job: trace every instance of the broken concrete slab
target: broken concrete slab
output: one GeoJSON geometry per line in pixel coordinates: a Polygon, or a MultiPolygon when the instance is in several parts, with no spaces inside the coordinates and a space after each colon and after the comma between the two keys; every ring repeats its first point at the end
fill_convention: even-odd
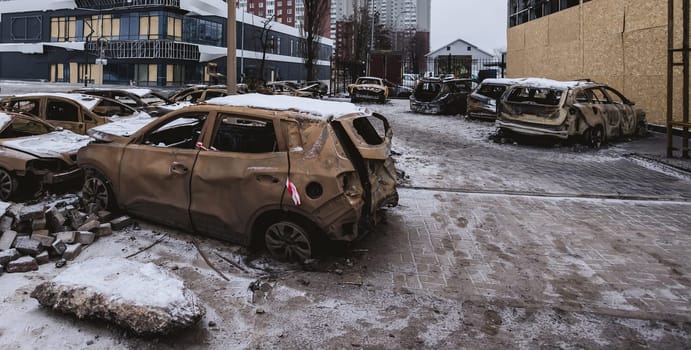
{"type": "Polygon", "coordinates": [[[55,241],[55,237],[48,235],[47,230],[44,230],[40,231],[35,231],[31,234],[30,238],[34,240],[40,241],[42,246],[46,248],[51,246],[54,241],[55,241]]]}
{"type": "Polygon", "coordinates": [[[56,239],[51,245],[52,246],[48,249],[50,254],[53,256],[62,256],[66,250],[67,248],[66,244],[61,240],[60,239],[56,239]]]}
{"type": "Polygon", "coordinates": [[[112,220],[113,216],[111,212],[110,211],[102,210],[96,213],[97,216],[99,221],[102,223],[106,223],[112,220]]]}
{"type": "Polygon", "coordinates": [[[15,241],[14,248],[21,253],[29,255],[33,257],[37,256],[42,250],[43,252],[43,247],[41,241],[36,240],[32,239],[28,236],[18,237],[15,241]]]}
{"type": "Polygon", "coordinates": [[[89,221],[80,226],[77,230],[80,231],[91,231],[95,229],[100,225],[100,221],[96,220],[93,220],[89,221]]]}
{"type": "Polygon", "coordinates": [[[43,251],[43,252],[39,254],[35,257],[37,264],[41,265],[49,262],[50,261],[50,257],[48,251],[43,251]]]}
{"type": "Polygon", "coordinates": [[[15,249],[13,248],[11,249],[5,250],[0,252],[0,264],[7,266],[8,263],[20,257],[20,253],[15,249]]]}
{"type": "Polygon", "coordinates": [[[203,317],[206,311],[194,293],[184,286],[183,282],[170,273],[151,263],[144,264],[122,258],[101,257],[74,264],[49,282],[45,282],[37,286],[31,294],[41,304],[60,312],[73,314],[80,318],[98,318],[115,323],[138,334],[165,334],[194,325],[203,317]]]}
{"type": "Polygon", "coordinates": [[[46,227],[47,222],[44,216],[43,218],[35,219],[32,220],[32,231],[41,230],[46,228],[46,227]]]}
{"type": "Polygon", "coordinates": [[[26,206],[26,205],[21,208],[19,220],[22,221],[28,221],[45,218],[45,209],[43,203],[38,203],[31,205],[26,206]]]}
{"type": "Polygon", "coordinates": [[[110,222],[112,230],[120,230],[124,228],[133,224],[133,221],[129,216],[125,215],[119,217],[115,219],[110,222]]]}
{"type": "Polygon", "coordinates": [[[46,212],[46,217],[47,223],[50,229],[56,232],[65,224],[66,220],[65,216],[61,213],[59,209],[52,205],[46,212]]]}
{"type": "Polygon", "coordinates": [[[112,234],[112,228],[110,223],[105,223],[100,225],[98,225],[100,226],[93,231],[95,232],[97,237],[99,237],[108,236],[112,234]]]}
{"type": "Polygon", "coordinates": [[[71,244],[76,242],[77,238],[77,231],[62,231],[64,232],[59,232],[55,234],[56,239],[60,240],[67,244],[71,244]]]}
{"type": "Polygon", "coordinates": [[[63,258],[67,260],[74,260],[81,252],[83,244],[79,243],[74,243],[76,244],[68,244],[66,245],[66,249],[62,255],[63,258]]]}
{"type": "Polygon", "coordinates": [[[96,237],[96,233],[88,231],[79,231],[77,237],[77,242],[86,245],[93,243],[96,237]]]}
{"type": "Polygon", "coordinates": [[[8,230],[9,231],[4,231],[0,237],[0,251],[6,250],[11,248],[17,236],[17,232],[16,231],[8,230]]]}
{"type": "Polygon", "coordinates": [[[8,273],[12,273],[33,271],[38,270],[38,265],[35,258],[28,256],[24,256],[12,261],[8,264],[6,269],[8,273]]]}

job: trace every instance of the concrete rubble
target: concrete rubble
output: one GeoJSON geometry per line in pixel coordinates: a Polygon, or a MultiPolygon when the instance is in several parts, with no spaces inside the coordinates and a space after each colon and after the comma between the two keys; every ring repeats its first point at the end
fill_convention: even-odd
{"type": "Polygon", "coordinates": [[[11,203],[4,211],[0,211],[0,272],[24,272],[38,269],[38,265],[47,263],[52,260],[74,260],[84,248],[99,238],[112,234],[113,230],[120,230],[134,223],[130,216],[115,216],[107,211],[90,211],[80,204],[80,198],[75,195],[65,195],[59,198],[50,198],[34,203],[11,203]]]}
{"type": "Polygon", "coordinates": [[[140,335],[168,334],[173,331],[193,326],[205,315],[206,311],[195,294],[184,286],[183,282],[170,273],[151,263],[144,264],[123,258],[102,257],[88,260],[72,265],[52,280],[38,285],[31,294],[40,304],[56,311],[75,315],[79,318],[95,318],[109,321],[140,335]]]}

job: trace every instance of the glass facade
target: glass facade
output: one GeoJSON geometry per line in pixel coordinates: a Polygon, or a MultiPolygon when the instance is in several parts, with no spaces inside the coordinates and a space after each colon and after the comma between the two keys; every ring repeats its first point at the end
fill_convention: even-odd
{"type": "Polygon", "coordinates": [[[585,3],[591,0],[509,0],[508,5],[508,25],[511,27],[525,23],[559,11],[585,3]]]}

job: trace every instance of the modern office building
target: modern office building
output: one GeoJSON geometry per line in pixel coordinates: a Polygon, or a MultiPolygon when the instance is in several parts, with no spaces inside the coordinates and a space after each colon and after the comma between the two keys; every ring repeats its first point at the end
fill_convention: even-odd
{"type": "MultiPolygon", "coordinates": [[[[0,8],[0,79],[41,79],[76,83],[83,81],[85,76],[92,83],[128,83],[132,81],[139,85],[160,86],[188,83],[215,82],[215,72],[226,73],[227,4],[220,0],[16,0],[3,2],[0,8]]],[[[267,45],[262,45],[259,40],[265,19],[238,10],[236,32],[238,77],[249,79],[277,79],[302,80],[306,77],[299,45],[302,36],[297,28],[276,22],[270,24],[267,45]],[[264,77],[259,77],[258,71],[264,50],[266,54],[264,77]]],[[[320,79],[328,80],[333,43],[330,39],[322,38],[316,73],[320,79]]]]}
{"type": "MultiPolygon", "coordinates": [[[[507,74],[511,77],[534,76],[565,80],[572,79],[590,79],[608,84],[619,90],[647,112],[648,120],[656,124],[665,124],[666,109],[668,1],[634,0],[539,0],[532,1],[508,0],[508,13],[507,74]]],[[[681,6],[679,6],[677,23],[681,23],[681,6]]]]}

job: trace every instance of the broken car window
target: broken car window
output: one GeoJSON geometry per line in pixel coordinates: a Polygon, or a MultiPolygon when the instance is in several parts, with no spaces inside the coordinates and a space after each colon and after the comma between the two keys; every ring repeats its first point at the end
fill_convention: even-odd
{"type": "Polygon", "coordinates": [[[56,100],[49,100],[47,106],[46,115],[46,119],[56,121],[79,122],[79,110],[77,106],[72,104],[68,102],[56,100]]]}
{"type": "Polygon", "coordinates": [[[39,100],[29,99],[27,100],[20,100],[14,101],[9,103],[8,106],[10,110],[20,113],[27,113],[35,116],[39,116],[39,100]]]}
{"type": "Polygon", "coordinates": [[[535,104],[555,106],[558,105],[564,92],[561,90],[541,88],[520,87],[518,88],[514,88],[510,93],[507,99],[508,101],[518,103],[535,104]]]}
{"type": "Polygon", "coordinates": [[[500,99],[502,94],[505,92],[506,88],[505,86],[499,85],[491,85],[487,84],[489,85],[482,85],[478,91],[479,94],[496,100],[500,99]]]}
{"type": "Polygon", "coordinates": [[[46,125],[30,120],[17,117],[13,119],[12,123],[0,134],[0,138],[13,138],[22,137],[45,134],[51,131],[46,125]]]}
{"type": "Polygon", "coordinates": [[[194,113],[183,115],[160,126],[146,135],[143,142],[144,144],[159,147],[166,147],[188,149],[194,149],[198,140],[207,117],[207,113],[194,113]]]}
{"type": "Polygon", "coordinates": [[[356,130],[361,137],[370,145],[378,145],[383,142],[384,132],[384,122],[376,118],[361,117],[354,120],[353,125],[356,130]]]}
{"type": "Polygon", "coordinates": [[[257,120],[240,117],[223,115],[221,121],[217,129],[212,146],[214,150],[229,152],[252,153],[261,153],[274,152],[278,151],[277,141],[273,124],[269,121],[257,120]]]}
{"type": "Polygon", "coordinates": [[[102,99],[92,110],[96,115],[108,117],[116,115],[121,116],[128,116],[134,114],[135,110],[126,107],[125,105],[119,104],[113,101],[102,99]]]}
{"type": "Polygon", "coordinates": [[[589,90],[592,94],[594,103],[609,103],[609,100],[605,94],[598,88],[594,88],[589,90]]]}

